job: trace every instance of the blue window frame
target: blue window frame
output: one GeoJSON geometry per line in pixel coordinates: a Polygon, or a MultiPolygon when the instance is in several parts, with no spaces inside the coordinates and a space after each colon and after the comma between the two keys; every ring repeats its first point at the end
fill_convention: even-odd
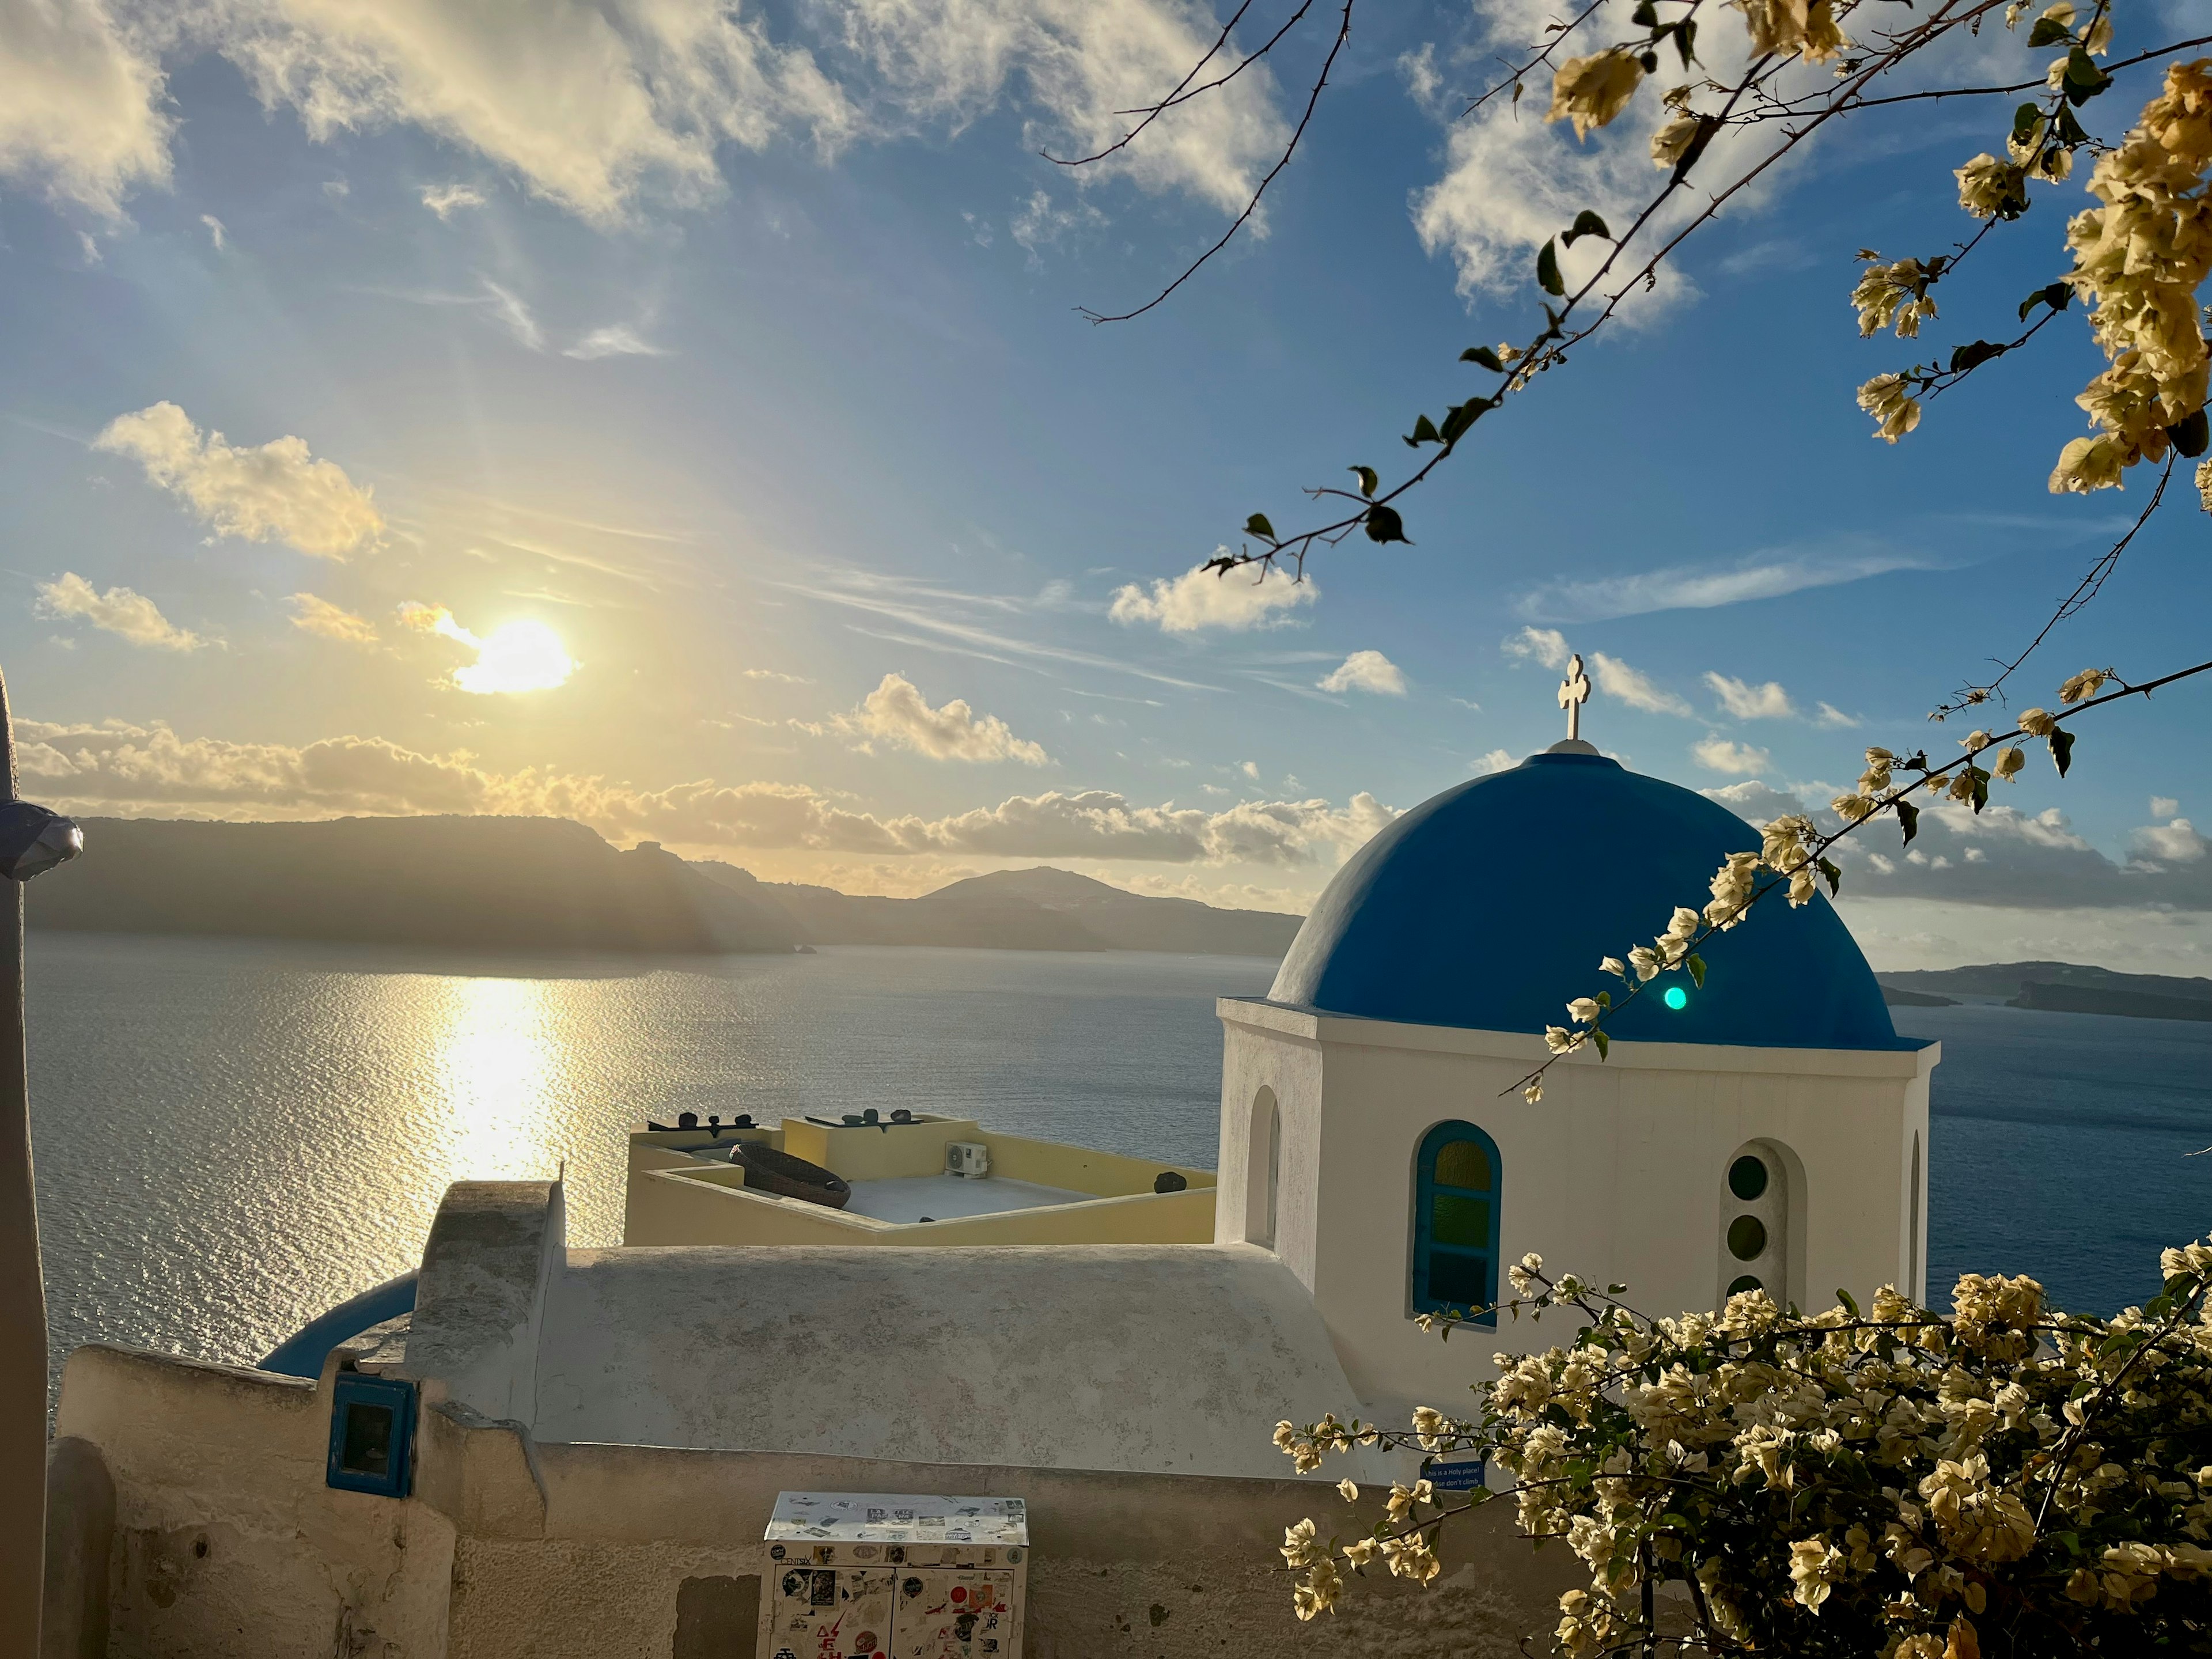
{"type": "Polygon", "coordinates": [[[1480,1128],[1463,1121],[1448,1121],[1433,1127],[1421,1140],[1417,1161],[1416,1208],[1411,1284],[1414,1313],[1458,1312],[1480,1324],[1495,1326],[1498,1282],[1501,1160],[1493,1140],[1480,1128]]]}
{"type": "Polygon", "coordinates": [[[330,1487],[404,1498],[410,1492],[416,1391],[410,1382],[342,1372],[334,1380],[326,1483],[330,1487]]]}

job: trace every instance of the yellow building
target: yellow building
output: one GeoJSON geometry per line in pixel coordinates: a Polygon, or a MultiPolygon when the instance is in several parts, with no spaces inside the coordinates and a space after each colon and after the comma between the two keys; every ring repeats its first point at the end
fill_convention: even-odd
{"type": "Polygon", "coordinates": [[[623,1243],[624,1246],[1175,1244],[1212,1243],[1215,1236],[1214,1172],[988,1130],[975,1121],[916,1114],[908,1121],[845,1124],[813,1118],[787,1119],[774,1128],[640,1129],[630,1135],[623,1243]],[[765,1145],[828,1170],[848,1183],[852,1196],[843,1209],[782,1196],[746,1184],[744,1169],[730,1162],[730,1148],[739,1143],[765,1145]],[[981,1146],[986,1174],[948,1174],[947,1147],[981,1146]]]}

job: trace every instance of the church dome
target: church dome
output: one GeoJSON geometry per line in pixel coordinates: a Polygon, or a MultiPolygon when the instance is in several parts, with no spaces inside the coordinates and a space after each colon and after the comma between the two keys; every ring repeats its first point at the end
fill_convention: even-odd
{"type": "MultiPolygon", "coordinates": [[[[1653,939],[1677,904],[1703,905],[1711,878],[1729,854],[1758,848],[1759,832],[1716,802],[1689,789],[1630,771],[1596,753],[1542,752],[1513,769],[1457,785],[1403,815],[1361,848],[1331,881],[1285,956],[1268,1000],[1332,1013],[1402,1023],[1530,1033],[1567,1023],[1566,1001],[1621,985],[1597,969],[1600,957],[1653,939]]],[[[1606,1020],[1606,1030],[1622,1040],[1830,1049],[1909,1049],[1921,1045],[1897,1036],[1871,969],[1825,896],[1794,910],[1777,897],[1761,901],[1741,925],[1702,948],[1708,971],[1702,990],[1678,969],[1606,1020]]]]}

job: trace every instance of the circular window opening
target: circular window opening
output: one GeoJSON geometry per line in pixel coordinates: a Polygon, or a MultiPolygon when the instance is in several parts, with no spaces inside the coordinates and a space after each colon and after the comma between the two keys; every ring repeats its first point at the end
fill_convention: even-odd
{"type": "Polygon", "coordinates": [[[1747,1274],[1740,1276],[1731,1282],[1728,1288],[1728,1294],[1732,1297],[1740,1293],[1765,1291],[1762,1281],[1755,1276],[1747,1274]]]}
{"type": "Polygon", "coordinates": [[[1737,1158],[1733,1164],[1729,1173],[1729,1184],[1735,1195],[1744,1201],[1755,1200],[1765,1193],[1769,1184],[1770,1176],[1767,1167],[1760,1158],[1747,1154],[1737,1158]]]}
{"type": "Polygon", "coordinates": [[[1765,1252],[1768,1235],[1764,1224],[1755,1216],[1740,1216],[1731,1224],[1727,1235],[1727,1244],[1731,1253],[1736,1259],[1747,1261],[1757,1258],[1765,1252]]]}

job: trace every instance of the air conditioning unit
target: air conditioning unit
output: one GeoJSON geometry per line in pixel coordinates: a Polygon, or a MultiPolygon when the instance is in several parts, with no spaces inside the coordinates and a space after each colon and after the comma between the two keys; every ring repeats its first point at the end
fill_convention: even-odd
{"type": "Polygon", "coordinates": [[[958,1655],[978,1659],[1021,1659],[1029,1539],[1024,1501],[1021,1498],[781,1492],[767,1531],[757,1659],[814,1659],[830,1655],[884,1659],[958,1655]]]}
{"type": "Polygon", "coordinates": [[[952,1141],[946,1143],[945,1170],[947,1175],[969,1178],[981,1178],[988,1176],[990,1162],[988,1148],[985,1144],[952,1141]]]}

